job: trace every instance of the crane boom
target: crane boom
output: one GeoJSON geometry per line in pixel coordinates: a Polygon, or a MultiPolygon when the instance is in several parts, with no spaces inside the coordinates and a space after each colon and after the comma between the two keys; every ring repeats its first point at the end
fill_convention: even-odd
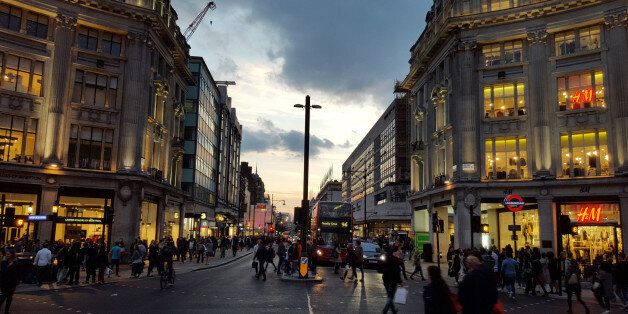
{"type": "Polygon", "coordinates": [[[213,1],[209,1],[205,7],[204,8],[189,25],[183,34],[187,41],[188,40],[189,40],[203,20],[206,14],[209,10],[213,10],[217,7],[213,1]]]}

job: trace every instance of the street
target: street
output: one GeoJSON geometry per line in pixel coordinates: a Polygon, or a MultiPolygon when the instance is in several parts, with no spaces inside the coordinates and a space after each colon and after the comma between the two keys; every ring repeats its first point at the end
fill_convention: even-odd
{"type": "MultiPolygon", "coordinates": [[[[271,271],[273,267],[269,264],[268,278],[265,282],[254,278],[254,272],[251,268],[251,258],[246,257],[230,264],[212,269],[177,274],[175,286],[160,291],[158,277],[140,279],[97,286],[90,286],[51,291],[39,291],[19,293],[15,295],[12,310],[19,313],[48,312],[101,313],[121,312],[160,313],[187,312],[237,313],[380,313],[386,301],[380,274],[373,270],[365,270],[365,283],[354,283],[347,280],[343,283],[330,267],[319,267],[319,273],[326,279],[320,284],[307,284],[281,281],[277,275],[271,271]]],[[[512,301],[499,294],[507,313],[532,313],[542,311],[559,313],[566,311],[566,301],[562,299],[535,297],[519,295],[517,301],[512,301]]],[[[425,282],[407,280],[403,283],[409,290],[408,304],[399,306],[401,312],[423,313],[422,293],[425,282]]],[[[586,300],[593,313],[601,312],[593,300],[586,300]]],[[[574,303],[574,313],[583,313],[580,307],[574,303]]]]}

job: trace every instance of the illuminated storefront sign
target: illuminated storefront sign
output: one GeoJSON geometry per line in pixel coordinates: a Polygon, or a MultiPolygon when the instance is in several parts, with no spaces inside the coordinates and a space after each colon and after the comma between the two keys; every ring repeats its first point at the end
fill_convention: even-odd
{"type": "Polygon", "coordinates": [[[46,215],[29,215],[27,219],[29,220],[27,221],[46,221],[48,220],[48,216],[46,215]]]}
{"type": "Polygon", "coordinates": [[[582,206],[576,216],[577,218],[577,222],[581,223],[585,223],[600,222],[602,218],[601,214],[602,212],[602,207],[600,206],[582,206]]]}
{"type": "Polygon", "coordinates": [[[331,228],[349,228],[349,222],[343,221],[321,221],[320,225],[322,226],[320,227],[331,228]]]}
{"type": "Polygon", "coordinates": [[[105,219],[101,218],[79,217],[78,217],[59,217],[57,221],[61,223],[72,224],[103,224],[105,219]]]}
{"type": "Polygon", "coordinates": [[[590,102],[593,100],[593,90],[589,88],[588,89],[584,89],[580,91],[575,92],[571,98],[571,102],[574,104],[578,104],[590,102]]]}

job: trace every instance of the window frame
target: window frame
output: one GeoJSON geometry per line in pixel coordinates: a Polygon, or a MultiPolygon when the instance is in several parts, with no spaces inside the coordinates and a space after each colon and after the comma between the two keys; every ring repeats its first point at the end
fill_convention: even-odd
{"type": "Polygon", "coordinates": [[[485,180],[492,181],[502,181],[525,180],[530,178],[529,169],[527,162],[529,159],[529,155],[527,150],[528,146],[527,136],[523,136],[515,135],[516,136],[494,137],[488,137],[484,139],[484,158],[485,176],[485,180]],[[497,153],[497,141],[505,141],[512,140],[515,139],[515,151],[513,152],[517,158],[516,169],[517,178],[509,178],[509,173],[506,173],[506,177],[502,179],[498,178],[497,165],[496,159],[497,153]],[[487,163],[487,159],[490,152],[492,162],[493,161],[491,169],[488,168],[487,163]],[[489,140],[491,143],[491,151],[486,151],[486,144],[489,140]],[[521,150],[521,140],[525,141],[525,149],[521,150]],[[525,152],[525,157],[522,157],[522,151],[525,152]],[[525,171],[521,172],[523,167],[525,167],[525,171]],[[525,162],[525,166],[521,164],[525,162]],[[493,172],[493,176],[489,175],[493,172]]]}
{"type": "MultiPolygon", "coordinates": [[[[583,171],[583,175],[576,175],[575,171],[576,169],[574,161],[574,148],[587,147],[586,145],[574,147],[573,138],[575,136],[588,134],[589,133],[594,133],[595,139],[595,151],[601,152],[600,146],[602,146],[600,139],[600,133],[604,133],[606,142],[602,144],[607,147],[606,148],[607,156],[610,155],[609,148],[609,141],[608,139],[609,133],[606,129],[600,128],[593,128],[595,129],[584,130],[580,130],[561,132],[558,136],[567,136],[568,142],[567,150],[569,155],[569,175],[565,174],[565,168],[563,168],[564,161],[563,158],[565,157],[563,153],[562,139],[558,138],[561,142],[560,149],[560,169],[561,177],[566,179],[598,177],[603,176],[608,176],[612,175],[612,164],[610,159],[606,159],[607,167],[607,172],[603,174],[602,167],[603,169],[602,160],[602,154],[598,152],[595,162],[596,160],[595,174],[591,175],[588,174],[589,171],[583,171]]],[[[589,161],[584,161],[585,170],[592,168],[586,163],[589,161]]]]}
{"type": "Polygon", "coordinates": [[[80,169],[84,169],[106,171],[112,171],[113,167],[113,161],[114,153],[113,153],[115,130],[110,128],[103,128],[94,126],[75,124],[71,124],[68,146],[68,150],[67,167],[80,169]],[[84,141],[89,142],[89,154],[86,167],[81,166],[81,147],[84,141]],[[92,145],[99,145],[98,147],[100,151],[98,157],[98,167],[96,168],[91,167],[93,161],[95,157],[92,156],[92,145]],[[89,128],[90,138],[86,139],[82,138],[82,131],[87,128],[89,128]],[[96,129],[101,131],[101,140],[94,140],[94,130],[96,129]],[[105,166],[107,160],[105,152],[109,147],[108,167],[105,166]],[[73,139],[74,141],[74,152],[71,148],[73,139]],[[111,140],[108,140],[108,132],[110,135],[111,140]]]}
{"type": "Polygon", "coordinates": [[[592,25],[586,26],[558,32],[554,34],[554,52],[555,56],[567,56],[576,54],[580,52],[587,51],[595,51],[600,49],[602,44],[603,38],[603,29],[601,24],[596,24],[592,25]],[[585,35],[582,34],[586,31],[590,32],[586,36],[592,38],[595,34],[592,35],[591,32],[597,31],[597,46],[590,48],[582,46],[582,39],[585,35]],[[568,51],[562,52],[561,45],[562,43],[566,42],[565,37],[572,34],[573,34],[573,51],[568,51]]]}
{"type": "Polygon", "coordinates": [[[526,87],[527,83],[523,80],[515,80],[517,81],[499,82],[495,82],[488,84],[483,85],[481,93],[483,110],[484,114],[484,119],[492,119],[525,116],[527,115],[526,108],[526,87]],[[513,86],[513,103],[514,101],[513,115],[496,116],[495,103],[495,86],[501,86],[510,85],[511,83],[513,86]],[[491,110],[490,115],[487,111],[486,105],[485,90],[488,87],[490,87],[491,93],[490,104],[494,104],[491,106],[489,106],[491,110]],[[518,92],[518,88],[523,84],[523,94],[520,96],[518,92]],[[519,108],[520,97],[523,96],[523,108],[519,108]]]}
{"type": "Polygon", "coordinates": [[[74,74],[73,86],[72,89],[71,102],[77,103],[86,106],[103,109],[115,109],[117,105],[118,91],[119,83],[118,76],[87,70],[80,68],[76,68],[74,74]],[[94,97],[92,104],[87,104],[85,96],[88,83],[86,78],[87,74],[93,75],[94,79],[93,90],[94,88],[93,99],[94,97]],[[104,102],[102,106],[96,105],[97,92],[99,85],[98,83],[101,78],[105,78],[104,91],[104,102]],[[78,102],[76,101],[75,96],[77,86],[80,82],[80,98],[78,102]],[[77,81],[79,71],[81,74],[81,81],[77,81]],[[115,88],[112,87],[112,82],[115,81],[115,88]],[[116,92],[112,94],[112,90],[116,92]]]}
{"type": "Polygon", "coordinates": [[[22,23],[24,16],[25,11],[18,7],[5,3],[0,3],[0,8],[4,7],[8,8],[8,12],[3,12],[5,11],[0,10],[0,14],[7,14],[7,26],[1,25],[0,24],[0,28],[2,28],[17,32],[20,32],[22,27],[22,23]],[[14,11],[19,13],[19,15],[14,15],[13,13],[14,11]],[[12,22],[17,18],[17,23],[12,22]],[[17,30],[14,26],[17,24],[17,30]]]}
{"type": "Polygon", "coordinates": [[[8,90],[14,92],[27,94],[39,97],[43,97],[44,87],[44,69],[45,65],[44,62],[37,59],[15,55],[10,53],[0,52],[0,79],[0,89],[8,90]],[[17,58],[17,66],[15,69],[11,68],[9,69],[16,72],[15,77],[15,82],[7,87],[6,85],[5,74],[7,71],[7,60],[8,56],[17,58]],[[26,92],[18,90],[18,78],[20,77],[20,73],[26,73],[26,71],[21,69],[22,60],[28,60],[30,64],[28,72],[28,87],[26,92]],[[36,77],[40,77],[41,83],[39,86],[39,94],[33,94],[33,88],[36,77]],[[37,65],[40,65],[41,69],[41,75],[36,72],[37,65]],[[6,88],[11,87],[13,88],[6,88]]]}
{"type": "Polygon", "coordinates": [[[76,32],[77,39],[76,46],[81,49],[91,51],[97,52],[99,47],[100,36],[100,32],[98,29],[90,27],[83,25],[79,25],[76,32]],[[95,45],[93,49],[90,48],[90,40],[95,40],[95,45]],[[82,46],[82,37],[84,37],[86,41],[85,42],[85,46],[82,46]],[[92,32],[95,32],[95,37],[93,36],[92,32]],[[85,31],[85,33],[82,32],[85,31]]]}
{"type": "Polygon", "coordinates": [[[21,134],[21,146],[19,149],[19,153],[15,156],[11,156],[10,151],[3,151],[2,155],[0,155],[3,159],[0,162],[25,163],[33,164],[36,156],[36,150],[38,119],[17,115],[8,114],[4,113],[0,113],[0,116],[4,116],[9,117],[10,125],[8,129],[4,128],[0,128],[2,130],[9,134],[4,136],[9,136],[9,140],[11,140],[14,133],[19,137],[18,133],[21,134]],[[29,135],[33,136],[33,140],[32,155],[26,155],[29,135]],[[16,117],[17,118],[23,119],[22,130],[19,129],[15,124],[16,117]],[[4,160],[4,156],[6,156],[7,160],[4,160]],[[30,160],[27,158],[30,157],[30,160]]]}
{"type": "Polygon", "coordinates": [[[523,62],[524,58],[524,52],[525,50],[524,41],[520,39],[512,40],[494,43],[489,43],[482,45],[482,60],[484,67],[490,67],[503,65],[516,64],[523,62]],[[506,58],[507,52],[511,52],[514,57],[519,50],[519,60],[513,57],[513,61],[509,62],[506,58]],[[485,58],[488,53],[494,54],[497,49],[499,55],[497,59],[493,58],[485,58]],[[513,47],[507,50],[507,45],[511,46],[508,48],[513,47]],[[514,48],[518,46],[520,48],[514,48]]]}
{"type": "Polygon", "coordinates": [[[50,20],[48,16],[31,11],[27,11],[25,21],[26,21],[25,28],[25,33],[32,36],[43,39],[47,39],[49,34],[50,28],[50,20]],[[35,33],[29,33],[29,27],[34,24],[35,29],[35,33]],[[40,33],[40,28],[45,28],[45,32],[40,33]],[[41,19],[45,20],[45,24],[40,22],[41,19]],[[35,20],[29,19],[34,15],[35,20]]]}
{"type": "MultiPolygon", "coordinates": [[[[599,108],[607,108],[605,84],[605,74],[603,69],[591,69],[566,73],[556,77],[556,102],[559,112],[571,112],[581,110],[599,108]],[[578,77],[579,79],[586,74],[590,74],[590,79],[591,85],[589,86],[592,90],[591,92],[592,98],[588,107],[587,108],[585,100],[577,104],[581,107],[579,108],[573,108],[572,96],[570,92],[574,88],[570,88],[569,83],[571,77],[578,77]],[[564,109],[560,101],[561,97],[560,80],[563,80],[564,88],[562,92],[565,99],[564,109]],[[603,94],[603,102],[599,106],[597,105],[598,95],[597,97],[599,91],[603,94]],[[598,73],[602,75],[601,87],[596,83],[596,79],[595,77],[598,73]]],[[[578,88],[586,87],[580,83],[579,83],[578,88]]]]}

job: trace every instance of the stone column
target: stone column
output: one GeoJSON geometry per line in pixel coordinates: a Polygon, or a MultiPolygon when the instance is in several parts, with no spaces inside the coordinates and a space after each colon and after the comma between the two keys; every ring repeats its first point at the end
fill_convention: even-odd
{"type": "Polygon", "coordinates": [[[609,148],[614,146],[615,154],[611,160],[615,168],[615,175],[628,175],[628,80],[625,73],[628,69],[625,64],[625,60],[628,59],[627,42],[627,24],[628,16],[625,7],[617,10],[606,11],[605,22],[607,29],[605,43],[609,49],[606,53],[607,73],[605,73],[607,86],[606,95],[607,105],[611,113],[612,125],[608,131],[609,135],[613,136],[608,138],[614,142],[608,142],[609,148]]]}
{"type": "Polygon", "coordinates": [[[139,172],[141,169],[141,159],[143,140],[143,129],[148,112],[148,108],[150,100],[149,89],[150,91],[150,51],[149,47],[151,44],[148,35],[137,33],[130,33],[127,36],[127,45],[125,53],[127,59],[124,68],[124,72],[122,104],[120,107],[122,120],[120,129],[119,154],[119,171],[126,172],[139,172]]]}
{"type": "Polygon", "coordinates": [[[112,244],[122,239],[126,244],[131,243],[139,234],[140,215],[142,203],[142,190],[140,184],[133,184],[129,182],[121,183],[116,192],[114,203],[114,221],[111,232],[111,240],[112,244]],[[120,191],[122,190],[121,186],[128,186],[131,191],[129,198],[122,200],[120,191]]]}
{"type": "MultiPolygon", "coordinates": [[[[460,192],[456,194],[454,209],[454,246],[457,250],[459,248],[466,249],[471,247],[471,238],[470,234],[471,230],[470,215],[469,209],[465,206],[464,201],[464,194],[460,192]]],[[[480,242],[478,242],[474,237],[474,246],[480,246],[480,242]]]]}
{"type": "Polygon", "coordinates": [[[555,253],[557,253],[558,238],[557,235],[557,219],[551,196],[546,196],[542,197],[537,197],[539,225],[539,237],[541,242],[539,245],[542,251],[547,251],[550,249],[543,249],[542,245],[543,241],[551,241],[551,250],[555,253]]]}
{"type": "Polygon", "coordinates": [[[63,140],[65,137],[65,107],[68,100],[68,96],[70,73],[72,67],[71,56],[71,50],[73,43],[77,20],[75,17],[62,14],[58,14],[55,21],[54,38],[54,51],[53,49],[50,63],[46,70],[45,107],[44,111],[47,116],[46,123],[45,141],[44,150],[44,164],[62,166],[63,140]]]}
{"type": "MultiPolygon", "coordinates": [[[[40,215],[52,215],[52,208],[57,200],[58,196],[58,188],[60,188],[56,185],[51,187],[47,186],[42,187],[41,202],[41,208],[40,215]]],[[[52,237],[53,221],[43,221],[38,223],[38,228],[36,238],[42,240],[55,240],[50,237],[52,237]]]]}
{"type": "Polygon", "coordinates": [[[622,242],[623,246],[622,249],[624,253],[628,254],[628,232],[626,232],[625,224],[628,224],[628,187],[624,187],[624,193],[620,195],[619,200],[620,198],[620,218],[622,226],[622,242]]]}
{"type": "Polygon", "coordinates": [[[479,167],[478,160],[479,148],[477,144],[477,125],[478,119],[477,115],[479,106],[477,93],[478,89],[477,60],[476,52],[477,44],[474,38],[464,38],[459,41],[457,48],[456,57],[457,66],[455,67],[458,72],[453,78],[454,82],[453,89],[460,88],[454,93],[459,96],[454,106],[450,106],[455,120],[454,127],[459,126],[459,130],[454,130],[455,134],[456,143],[454,143],[455,151],[454,163],[457,164],[457,171],[460,181],[475,181],[479,180],[479,167]],[[463,171],[463,164],[474,164],[474,170],[463,171]]]}
{"type": "Polygon", "coordinates": [[[548,102],[547,92],[548,80],[548,59],[546,42],[548,34],[544,26],[528,29],[527,37],[529,45],[528,54],[529,65],[528,68],[528,99],[529,113],[532,129],[532,149],[534,160],[532,167],[533,177],[541,179],[553,177],[552,168],[549,116],[550,112],[548,102]]]}

